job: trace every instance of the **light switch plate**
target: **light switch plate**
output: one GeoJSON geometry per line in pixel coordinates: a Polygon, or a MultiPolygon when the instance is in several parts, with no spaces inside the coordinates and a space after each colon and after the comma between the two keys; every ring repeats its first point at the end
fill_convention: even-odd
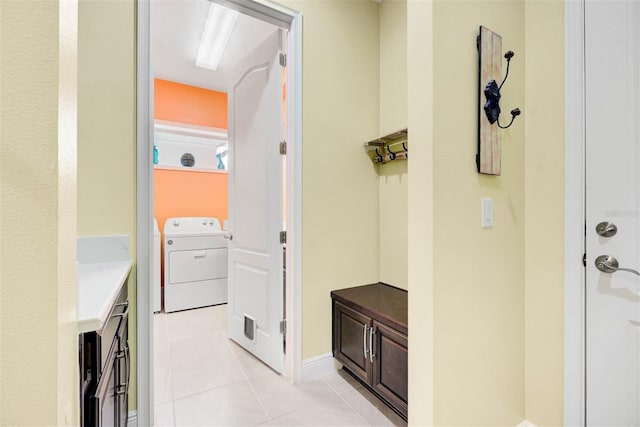
{"type": "Polygon", "coordinates": [[[486,228],[493,227],[494,223],[494,219],[493,198],[481,198],[481,227],[486,228]]]}

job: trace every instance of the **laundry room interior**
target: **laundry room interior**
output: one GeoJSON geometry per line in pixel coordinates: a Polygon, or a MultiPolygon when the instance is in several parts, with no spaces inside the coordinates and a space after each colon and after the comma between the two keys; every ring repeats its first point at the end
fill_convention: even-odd
{"type": "MultiPolygon", "coordinates": [[[[176,218],[214,218],[217,222],[215,229],[220,230],[226,228],[228,192],[227,183],[227,93],[156,78],[154,84],[154,215],[163,244],[166,238],[165,231],[179,226],[172,225],[176,218]],[[193,165],[188,161],[193,156],[193,165]],[[172,219],[171,224],[166,221],[172,219]]],[[[164,253],[170,248],[161,244],[164,248],[160,252],[160,283],[165,284],[166,259],[164,253]]],[[[161,295],[167,295],[162,291],[156,295],[154,311],[161,311],[161,295]]]]}
{"type": "MultiPolygon", "coordinates": [[[[175,151],[189,151],[184,149],[188,142],[156,138],[154,142],[154,215],[159,225],[163,225],[168,217],[217,217],[221,223],[227,218],[227,168],[226,159],[227,143],[226,139],[227,121],[227,93],[220,92],[156,78],[154,82],[154,107],[156,124],[163,122],[173,124],[175,129],[180,124],[195,131],[206,132],[206,128],[212,128],[218,131],[220,140],[215,140],[215,131],[209,130],[211,141],[195,142],[191,142],[191,150],[200,148],[202,157],[198,157],[198,163],[205,159],[210,163],[204,167],[198,164],[188,169],[180,165],[180,154],[175,151]]],[[[156,126],[156,132],[163,132],[156,126]]]]}
{"type": "MultiPolygon", "coordinates": [[[[205,266],[205,272],[194,275],[179,271],[172,271],[171,279],[164,274],[169,272],[168,262],[172,259],[171,233],[175,231],[179,234],[194,233],[220,232],[226,228],[228,191],[226,162],[228,157],[227,128],[227,97],[225,93],[160,79],[154,79],[154,109],[155,113],[154,128],[154,217],[158,225],[162,224],[162,239],[164,250],[160,250],[160,283],[182,283],[204,280],[219,280],[218,287],[226,287],[226,268],[226,236],[219,233],[216,244],[219,267],[215,272],[205,266]],[[186,231],[187,222],[192,222],[195,229],[186,231]]],[[[207,292],[195,291],[193,303],[183,302],[178,304],[171,300],[170,290],[163,289],[160,294],[164,296],[164,308],[166,312],[192,308],[213,303],[226,303],[226,292],[219,290],[220,296],[213,300],[207,297],[207,292]]],[[[181,260],[174,260],[171,269],[193,269],[199,266],[194,254],[195,263],[180,264],[181,260]]],[[[157,295],[155,301],[154,311],[161,311],[161,299],[157,295]]],[[[209,249],[195,243],[195,246],[181,249],[209,249]]],[[[210,264],[205,256],[201,256],[203,263],[210,264]]]]}
{"type": "MultiPolygon", "coordinates": [[[[222,385],[236,382],[248,372],[265,372],[270,369],[227,338],[227,243],[233,237],[227,228],[229,209],[229,171],[230,163],[228,133],[228,89],[241,78],[235,68],[249,53],[261,49],[265,40],[278,40],[281,35],[279,27],[236,12],[233,17],[233,36],[228,35],[223,56],[216,58],[220,63],[212,66],[208,57],[196,66],[193,60],[201,49],[212,21],[216,23],[216,32],[222,25],[212,13],[228,9],[203,1],[171,1],[155,2],[152,11],[151,59],[153,82],[153,159],[154,275],[153,289],[155,378],[154,385],[155,404],[162,413],[162,405],[172,404],[176,400],[222,385]],[[245,371],[235,369],[238,360],[245,371]]],[[[282,95],[277,102],[285,103],[285,70],[276,61],[273,69],[282,74],[282,95]]],[[[284,119],[284,106],[276,120],[284,119]]],[[[283,210],[285,189],[282,185],[283,210]]],[[[284,122],[278,125],[284,130],[284,122]]]]}

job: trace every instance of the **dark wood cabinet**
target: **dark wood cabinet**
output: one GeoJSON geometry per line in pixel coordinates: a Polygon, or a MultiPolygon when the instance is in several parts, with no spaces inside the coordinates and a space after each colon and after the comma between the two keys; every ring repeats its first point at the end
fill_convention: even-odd
{"type": "Polygon", "coordinates": [[[125,283],[116,300],[104,325],[100,330],[83,333],[79,335],[81,411],[81,427],[126,427],[128,416],[128,397],[131,368],[130,352],[128,344],[128,315],[129,307],[127,291],[127,284],[125,283]]]}
{"type": "Polygon", "coordinates": [[[407,292],[384,283],[377,283],[330,292],[333,303],[333,355],[349,373],[370,389],[389,406],[407,420],[408,410],[408,361],[407,292]]]}
{"type": "Polygon", "coordinates": [[[372,377],[372,386],[376,392],[406,415],[407,411],[408,379],[408,366],[407,362],[408,352],[408,343],[407,336],[378,322],[374,321],[374,343],[373,347],[378,355],[374,359],[372,377]]]}
{"type": "Polygon", "coordinates": [[[372,368],[368,356],[368,341],[369,327],[371,324],[371,318],[342,304],[334,300],[333,321],[334,326],[333,341],[333,355],[353,374],[357,376],[362,380],[367,382],[371,375],[372,368]]]}

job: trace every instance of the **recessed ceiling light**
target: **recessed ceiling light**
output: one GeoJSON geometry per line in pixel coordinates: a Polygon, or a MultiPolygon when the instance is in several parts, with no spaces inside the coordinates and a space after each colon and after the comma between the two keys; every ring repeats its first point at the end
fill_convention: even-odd
{"type": "Polygon", "coordinates": [[[215,71],[227,45],[240,13],[214,3],[212,3],[210,7],[208,16],[196,59],[196,66],[213,70],[215,71]]]}

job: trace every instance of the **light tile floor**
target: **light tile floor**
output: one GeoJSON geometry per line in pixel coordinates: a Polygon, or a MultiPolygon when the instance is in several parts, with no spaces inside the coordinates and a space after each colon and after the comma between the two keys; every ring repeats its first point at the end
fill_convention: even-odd
{"type": "Polygon", "coordinates": [[[226,333],[227,305],[219,305],[205,308],[167,314],[159,313],[154,316],[155,348],[155,426],[189,427],[194,426],[254,426],[265,425],[290,426],[407,426],[404,421],[346,373],[339,371],[299,385],[292,385],[228,338],[226,333]]]}

